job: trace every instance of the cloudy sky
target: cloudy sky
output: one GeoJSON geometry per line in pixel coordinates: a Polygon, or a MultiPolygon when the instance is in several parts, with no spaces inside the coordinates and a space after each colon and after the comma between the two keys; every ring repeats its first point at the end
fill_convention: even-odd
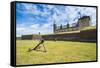
{"type": "Polygon", "coordinates": [[[90,16],[91,18],[91,25],[95,25],[96,23],[96,8],[92,7],[85,7],[71,6],[55,5],[36,4],[26,3],[17,3],[16,6],[16,31],[17,37],[22,35],[29,34],[38,34],[40,32],[42,34],[48,34],[53,33],[53,27],[52,27],[54,22],[58,25],[66,25],[67,23],[72,24],[72,23],[76,23],[79,18],[83,16],[90,16]]]}

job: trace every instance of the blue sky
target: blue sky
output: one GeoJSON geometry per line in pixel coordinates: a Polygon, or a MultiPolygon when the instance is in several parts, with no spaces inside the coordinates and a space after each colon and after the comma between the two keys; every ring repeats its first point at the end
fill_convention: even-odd
{"type": "Polygon", "coordinates": [[[55,5],[51,5],[39,4],[23,3],[17,3],[16,6],[16,27],[17,33],[16,31],[17,37],[22,35],[29,34],[38,34],[40,32],[42,34],[48,34],[53,33],[53,28],[52,26],[55,20],[55,23],[58,25],[66,25],[67,23],[71,24],[73,23],[77,23],[77,21],[80,17],[81,16],[90,16],[91,18],[91,25],[95,25],[96,23],[96,8],[90,7],[85,7],[71,6],[55,5]]]}

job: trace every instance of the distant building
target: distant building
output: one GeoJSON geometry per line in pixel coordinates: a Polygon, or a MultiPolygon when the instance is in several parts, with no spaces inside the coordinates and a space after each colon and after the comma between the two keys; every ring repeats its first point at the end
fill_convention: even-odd
{"type": "Polygon", "coordinates": [[[35,40],[39,40],[41,37],[41,36],[37,34],[33,34],[31,35],[22,35],[21,39],[24,40],[33,40],[31,39],[35,40]]]}
{"type": "Polygon", "coordinates": [[[53,28],[53,32],[56,33],[66,32],[70,31],[74,31],[79,30],[85,27],[89,26],[90,22],[90,16],[84,16],[80,18],[79,18],[77,22],[78,23],[73,23],[71,28],[70,25],[71,24],[68,24],[61,26],[63,25],[57,26],[55,23],[54,21],[53,28]],[[69,27],[67,26],[69,25],[69,27]],[[66,27],[65,28],[65,26],[66,26],[66,27]]]}
{"type": "Polygon", "coordinates": [[[21,37],[16,37],[17,40],[21,40],[21,37]]]}

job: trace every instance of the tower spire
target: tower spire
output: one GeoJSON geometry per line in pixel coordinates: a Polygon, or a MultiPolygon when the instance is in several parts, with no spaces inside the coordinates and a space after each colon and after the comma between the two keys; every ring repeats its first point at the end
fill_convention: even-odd
{"type": "Polygon", "coordinates": [[[53,31],[55,34],[56,28],[56,26],[55,21],[54,19],[53,26],[53,31]]]}

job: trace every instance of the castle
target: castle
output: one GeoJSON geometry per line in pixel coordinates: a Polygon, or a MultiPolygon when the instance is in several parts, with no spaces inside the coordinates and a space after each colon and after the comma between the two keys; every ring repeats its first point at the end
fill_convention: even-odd
{"type": "Polygon", "coordinates": [[[67,24],[62,26],[63,25],[57,26],[55,23],[54,21],[53,27],[53,31],[56,35],[56,33],[66,32],[79,30],[90,25],[90,16],[84,16],[80,18],[79,18],[77,22],[78,23],[73,23],[71,27],[70,28],[70,24],[68,22],[67,24]]]}
{"type": "Polygon", "coordinates": [[[96,29],[84,30],[80,30],[83,29],[85,27],[91,26],[90,25],[90,17],[88,16],[82,16],[84,17],[80,17],[77,22],[78,23],[73,23],[71,27],[69,23],[65,25],[61,26],[63,25],[57,26],[54,22],[53,27],[54,34],[53,32],[53,34],[41,35],[40,36],[40,32],[37,36],[37,34],[26,35],[22,35],[21,38],[17,38],[17,39],[24,40],[39,40],[41,37],[45,40],[54,40],[61,41],[59,40],[64,41],[68,41],[66,40],[71,41],[96,41],[97,40],[96,36],[97,38],[96,32],[98,31],[96,29]],[[77,32],[74,32],[75,31],[77,32]]]}

